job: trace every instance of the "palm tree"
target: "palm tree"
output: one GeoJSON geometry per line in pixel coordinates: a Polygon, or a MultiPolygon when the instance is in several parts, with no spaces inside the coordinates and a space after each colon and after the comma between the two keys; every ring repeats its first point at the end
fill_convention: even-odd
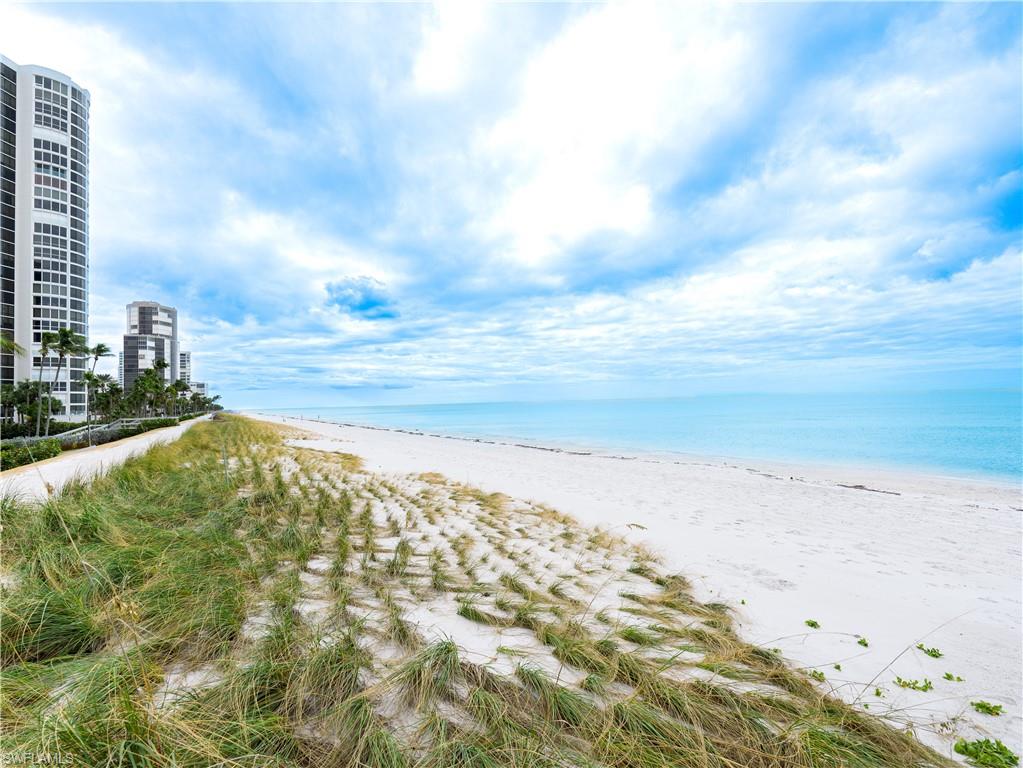
{"type": "Polygon", "coordinates": [[[86,406],[87,428],[89,439],[89,445],[91,445],[91,389],[96,381],[94,372],[97,364],[100,357],[105,357],[112,356],[112,352],[108,345],[101,342],[86,350],[92,358],[92,365],[90,371],[85,375],[86,383],[86,406]]]}
{"type": "Polygon", "coordinates": [[[12,339],[5,335],[0,334],[0,353],[6,354],[21,355],[25,355],[25,350],[22,346],[18,344],[12,339]]]}
{"type": "Polygon", "coordinates": [[[175,416],[180,410],[177,406],[184,401],[183,397],[184,393],[189,391],[190,387],[181,379],[179,379],[173,383],[175,406],[175,416]]]}
{"type": "MultiPolygon", "coordinates": [[[[40,364],[37,391],[37,399],[39,406],[36,416],[36,425],[35,436],[40,437],[42,407],[42,386],[43,364],[45,360],[49,358],[51,347],[56,344],[58,337],[56,333],[48,332],[42,332],[40,339],[40,364]]],[[[49,411],[49,402],[47,406],[49,411]]]]}
{"type": "Polygon", "coordinates": [[[94,410],[109,419],[120,404],[121,389],[109,374],[94,375],[92,379],[95,395],[95,401],[94,410]]]}
{"type": "Polygon", "coordinates": [[[163,407],[166,411],[166,390],[164,385],[165,377],[164,371],[170,367],[170,365],[167,360],[161,358],[155,361],[153,367],[159,377],[158,386],[154,383],[153,391],[154,397],[154,409],[159,406],[163,407]]]}
{"type": "MultiPolygon", "coordinates": [[[[57,333],[57,338],[52,347],[58,354],[58,364],[54,373],[53,386],[55,388],[65,357],[82,354],[88,351],[84,337],[67,328],[60,328],[57,333]]],[[[47,416],[45,436],[49,436],[50,418],[50,413],[47,416]]],[[[68,392],[70,393],[70,386],[68,392]]]]}
{"type": "Polygon", "coordinates": [[[86,389],[86,412],[87,432],[89,445],[91,446],[91,412],[93,396],[93,392],[98,388],[98,377],[91,371],[86,371],[83,375],[83,379],[86,389]]]}
{"type": "Polygon", "coordinates": [[[91,367],[90,372],[94,373],[97,364],[100,357],[107,357],[112,356],[112,352],[108,345],[100,342],[86,351],[92,358],[93,362],[91,367]]]}
{"type": "MultiPolygon", "coordinates": [[[[0,333],[0,353],[4,354],[19,355],[23,355],[26,351],[10,337],[8,333],[0,333]]],[[[12,385],[4,385],[6,396],[0,398],[0,411],[5,419],[13,406],[12,397],[13,389],[12,385]]]]}
{"type": "Polygon", "coordinates": [[[136,378],[133,383],[131,388],[125,394],[124,402],[126,407],[130,412],[139,417],[143,416],[143,406],[146,400],[145,385],[146,385],[145,372],[136,378]]]}
{"type": "Polygon", "coordinates": [[[133,382],[130,398],[138,407],[138,415],[141,417],[149,414],[151,407],[155,407],[164,391],[165,386],[161,371],[167,367],[166,361],[157,360],[153,367],[145,369],[133,382]]]}
{"type": "Polygon", "coordinates": [[[29,378],[17,382],[14,386],[9,388],[4,401],[16,410],[19,424],[23,424],[27,417],[31,417],[34,408],[38,408],[38,394],[34,385],[29,378]]]}
{"type": "Polygon", "coordinates": [[[173,385],[167,385],[162,394],[164,403],[164,416],[172,416],[176,402],[177,392],[173,385]]]}

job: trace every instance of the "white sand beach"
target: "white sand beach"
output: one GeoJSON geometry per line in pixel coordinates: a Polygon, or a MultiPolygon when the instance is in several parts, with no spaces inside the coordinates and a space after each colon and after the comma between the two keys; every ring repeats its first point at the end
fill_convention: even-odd
{"type": "Polygon", "coordinates": [[[456,481],[552,506],[586,524],[604,526],[645,544],[662,558],[665,566],[690,578],[702,599],[724,601],[734,608],[746,639],[782,651],[793,663],[820,671],[837,695],[914,727],[921,739],[949,755],[953,733],[967,738],[999,738],[1018,753],[1021,745],[1021,490],[1009,484],[899,472],[788,466],[769,462],[742,462],[673,456],[589,454],[252,414],[264,419],[305,429],[322,437],[300,441],[309,447],[357,454],[372,471],[397,474],[439,472],[456,481]],[[1005,713],[994,717],[973,711],[972,700],[1002,705],[1005,713]],[[925,691],[900,688],[895,679],[917,682],[925,691]],[[918,643],[941,652],[937,659],[916,648],[918,643]]]}
{"type": "Polygon", "coordinates": [[[0,472],[0,495],[42,500],[50,493],[59,491],[66,483],[76,478],[87,480],[104,473],[108,469],[144,452],[155,446],[175,440],[196,423],[209,417],[198,417],[176,426],[161,428],[99,446],[68,451],[46,460],[0,472]]]}

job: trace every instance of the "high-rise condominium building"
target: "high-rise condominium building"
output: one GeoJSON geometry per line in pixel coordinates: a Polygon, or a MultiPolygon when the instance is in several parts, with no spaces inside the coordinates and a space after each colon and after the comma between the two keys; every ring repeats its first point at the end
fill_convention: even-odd
{"type": "Polygon", "coordinates": [[[156,362],[160,359],[168,364],[161,370],[165,383],[170,384],[179,379],[179,362],[177,310],[155,302],[137,301],[126,305],[127,321],[127,332],[123,337],[123,356],[121,380],[124,389],[129,390],[138,376],[146,369],[157,367],[156,362]]]}
{"type": "Polygon", "coordinates": [[[191,351],[181,351],[179,354],[179,379],[186,384],[191,384],[191,373],[192,369],[191,364],[191,351]]]}
{"type": "MultiPolygon", "coordinates": [[[[42,368],[43,382],[52,381],[57,365],[57,355],[40,358],[41,333],[66,328],[88,338],[88,133],[89,93],[64,74],[34,65],[19,66],[0,54],[0,267],[0,333],[20,344],[26,354],[0,354],[0,383],[9,384],[29,378],[36,381],[42,368]]],[[[87,365],[85,357],[73,357],[65,361],[51,392],[62,404],[61,416],[80,419],[85,413],[84,373],[87,365]]]]}

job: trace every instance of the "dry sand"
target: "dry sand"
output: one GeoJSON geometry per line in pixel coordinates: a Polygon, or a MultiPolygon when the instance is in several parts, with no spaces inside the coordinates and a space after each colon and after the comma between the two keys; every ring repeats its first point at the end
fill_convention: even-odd
{"type": "Polygon", "coordinates": [[[607,526],[642,542],[661,555],[666,566],[690,577],[702,598],[723,600],[735,608],[747,640],[781,649],[794,664],[822,671],[837,694],[913,724],[922,739],[949,754],[953,732],[968,738],[998,737],[1018,753],[1021,747],[1021,494],[1013,485],[903,473],[647,455],[584,454],[263,415],[259,418],[301,427],[324,437],[307,446],[358,454],[372,471],[401,474],[434,471],[460,482],[551,505],[587,524],[607,526]],[[981,699],[1004,706],[1000,718],[974,712],[969,702],[981,699]],[[934,685],[926,693],[898,687],[895,677],[934,685]],[[916,649],[918,642],[943,653],[935,659],[916,649]],[[945,672],[963,678],[962,682],[943,680],[945,672]],[[808,618],[819,622],[820,630],[805,626],[808,618]]]}

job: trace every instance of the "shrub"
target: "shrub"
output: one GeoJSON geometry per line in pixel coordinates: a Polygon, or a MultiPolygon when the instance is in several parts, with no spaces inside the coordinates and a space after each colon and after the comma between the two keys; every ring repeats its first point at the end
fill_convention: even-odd
{"type": "Polygon", "coordinates": [[[175,426],[179,425],[179,420],[174,417],[165,417],[146,421],[143,425],[145,429],[143,431],[166,427],[175,426]]]}
{"type": "MultiPolygon", "coordinates": [[[[0,423],[0,438],[6,439],[22,437],[31,437],[35,435],[35,422],[20,424],[5,421],[0,423]]],[[[79,423],[66,422],[51,420],[50,425],[50,435],[56,435],[77,427],[83,426],[79,423]]]]}
{"type": "MultiPolygon", "coordinates": [[[[123,427],[115,431],[97,429],[92,433],[92,446],[101,445],[128,437],[134,436],[155,429],[178,425],[178,419],[171,417],[150,419],[134,427],[123,427]]],[[[67,448],[81,448],[89,445],[89,439],[85,434],[78,438],[67,448]]]]}
{"type": "MultiPolygon", "coordinates": [[[[5,442],[2,446],[2,459],[0,459],[0,469],[5,470],[58,455],[63,450],[58,432],[56,437],[27,444],[5,442]]],[[[102,425],[94,425],[91,444],[95,446],[137,435],[150,430],[179,425],[179,419],[171,417],[150,419],[137,426],[124,428],[114,431],[102,429],[102,425]]],[[[86,434],[75,436],[63,446],[64,450],[78,449],[89,446],[89,439],[86,434]]],[[[81,424],[68,424],[61,422],[55,422],[63,430],[69,427],[81,427],[81,424]]],[[[5,432],[5,441],[8,437],[5,432]]]]}
{"type": "Polygon", "coordinates": [[[4,443],[0,448],[0,469],[4,470],[56,456],[61,453],[61,445],[58,439],[52,438],[28,444],[20,444],[4,443]]]}
{"type": "Polygon", "coordinates": [[[156,429],[178,425],[178,419],[171,417],[159,418],[149,419],[136,426],[123,428],[119,430],[119,434],[104,441],[106,442],[115,439],[119,439],[132,436],[156,429]]]}

